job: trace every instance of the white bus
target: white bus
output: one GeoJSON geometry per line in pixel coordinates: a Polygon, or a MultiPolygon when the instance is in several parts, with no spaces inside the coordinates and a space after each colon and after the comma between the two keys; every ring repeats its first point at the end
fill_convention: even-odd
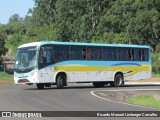
{"type": "Polygon", "coordinates": [[[29,85],[36,84],[38,89],[42,89],[45,87],[51,87],[51,85],[57,85],[57,88],[62,88],[68,84],[72,82],[77,83],[92,83],[96,87],[102,87],[108,83],[112,86],[122,86],[126,80],[139,80],[151,78],[151,54],[150,47],[146,46],[135,45],[113,44],[104,44],[84,43],[62,42],[56,42],[52,41],[48,42],[45,42],[35,42],[26,44],[19,46],[17,52],[15,65],[14,78],[15,84],[25,84],[29,85]]]}

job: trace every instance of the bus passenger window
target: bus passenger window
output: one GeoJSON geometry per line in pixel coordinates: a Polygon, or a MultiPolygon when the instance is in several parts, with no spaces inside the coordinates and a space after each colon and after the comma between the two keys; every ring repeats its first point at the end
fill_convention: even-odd
{"type": "Polygon", "coordinates": [[[48,49],[46,51],[46,63],[50,63],[51,61],[51,51],[52,50],[48,49]]]}
{"type": "Polygon", "coordinates": [[[45,63],[46,61],[46,51],[44,47],[42,47],[40,53],[40,63],[45,63]]]}
{"type": "Polygon", "coordinates": [[[144,61],[145,60],[145,56],[144,51],[145,50],[141,49],[139,51],[139,57],[141,61],[144,61]]]}
{"type": "Polygon", "coordinates": [[[51,55],[52,57],[51,53],[52,49],[51,47],[41,47],[40,54],[40,58],[39,62],[42,63],[51,63],[52,60],[51,55]]]}
{"type": "Polygon", "coordinates": [[[87,59],[90,60],[91,58],[91,50],[88,50],[87,53],[87,59]]]}
{"type": "Polygon", "coordinates": [[[129,49],[128,54],[129,52],[129,60],[134,60],[134,50],[133,49],[129,49]]]}
{"type": "Polygon", "coordinates": [[[149,60],[149,50],[148,49],[144,49],[144,60],[147,61],[149,60]]]}
{"type": "Polygon", "coordinates": [[[83,59],[86,59],[87,55],[86,47],[85,49],[84,47],[82,51],[83,59]]]}

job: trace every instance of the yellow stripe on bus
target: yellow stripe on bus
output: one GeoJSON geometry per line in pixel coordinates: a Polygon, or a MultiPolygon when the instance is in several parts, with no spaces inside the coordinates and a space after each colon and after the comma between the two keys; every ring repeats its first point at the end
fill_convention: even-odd
{"type": "Polygon", "coordinates": [[[150,66],[148,65],[143,65],[141,66],[57,66],[53,68],[54,71],[58,71],[73,72],[86,72],[101,71],[150,71],[150,66]]]}

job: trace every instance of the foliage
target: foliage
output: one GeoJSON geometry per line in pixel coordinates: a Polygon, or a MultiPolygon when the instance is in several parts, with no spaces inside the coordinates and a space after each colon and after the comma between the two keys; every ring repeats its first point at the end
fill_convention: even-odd
{"type": "Polygon", "coordinates": [[[156,74],[157,73],[152,73],[152,78],[160,78],[160,73],[156,74]]]}
{"type": "Polygon", "coordinates": [[[34,0],[36,6],[32,9],[29,9],[29,13],[33,16],[26,16],[23,20],[19,15],[15,14],[10,17],[9,22],[6,26],[6,31],[7,29],[9,35],[10,33],[15,34],[24,34],[31,39],[25,42],[33,41],[50,40],[67,41],[90,42],[97,42],[99,41],[105,43],[111,43],[134,44],[146,44],[152,46],[153,50],[156,51],[156,47],[160,41],[160,10],[158,6],[160,5],[159,0],[150,1],[148,0],[103,0],[99,1],[95,0],[34,0]],[[41,34],[40,30],[44,30],[42,34],[41,34]]]}
{"type": "MultiPolygon", "coordinates": [[[[51,40],[58,41],[93,42],[100,43],[133,44],[148,45],[152,47],[154,52],[160,52],[159,42],[160,44],[160,0],[154,0],[153,1],[147,0],[34,0],[35,4],[35,7],[29,10],[25,18],[22,18],[17,14],[12,15],[9,20],[8,24],[4,25],[3,30],[7,36],[6,45],[10,51],[16,50],[17,46],[21,44],[30,42],[39,41],[51,40]]],[[[157,66],[156,60],[152,60],[156,67],[153,67],[153,70],[158,72],[156,64],[157,66]]],[[[157,59],[156,57],[152,59],[157,59]]]]}
{"type": "Polygon", "coordinates": [[[153,61],[152,66],[152,70],[155,74],[159,74],[160,72],[160,54],[158,53],[154,54],[152,56],[152,63],[153,61]]]}
{"type": "Polygon", "coordinates": [[[2,29],[2,26],[0,26],[0,64],[1,66],[1,62],[2,60],[1,55],[4,55],[6,53],[7,49],[5,47],[5,42],[6,36],[2,29]]]}

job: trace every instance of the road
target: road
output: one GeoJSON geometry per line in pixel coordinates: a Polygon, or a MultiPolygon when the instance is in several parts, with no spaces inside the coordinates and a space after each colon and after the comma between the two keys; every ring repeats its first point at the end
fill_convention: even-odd
{"type": "MultiPolygon", "coordinates": [[[[91,85],[85,84],[82,85],[76,84],[67,87],[63,89],[56,89],[56,87],[48,88],[41,90],[36,89],[36,86],[16,85],[0,85],[0,111],[123,111],[155,111],[155,109],[128,105],[104,100],[94,96],[91,93],[91,91],[101,90],[130,89],[159,89],[160,87],[158,86],[128,86],[117,88],[109,87],[109,86],[102,88],[95,88],[91,85]]],[[[157,119],[159,118],[142,118],[142,117],[139,119],[144,120],[157,119]]],[[[130,119],[121,117],[123,118],[118,117],[113,119],[121,120],[130,119]]],[[[93,119],[97,120],[97,118],[87,118],[87,120],[89,119],[93,119]]],[[[132,118],[129,120],[133,120],[137,118],[132,118]]],[[[108,118],[100,118],[102,119],[106,119],[108,120],[108,118]]],[[[65,118],[68,119],[73,119],[71,118],[65,118]]],[[[82,119],[80,118],[74,118],[77,119],[82,119]]],[[[112,119],[114,118],[109,118],[112,119]]]]}

